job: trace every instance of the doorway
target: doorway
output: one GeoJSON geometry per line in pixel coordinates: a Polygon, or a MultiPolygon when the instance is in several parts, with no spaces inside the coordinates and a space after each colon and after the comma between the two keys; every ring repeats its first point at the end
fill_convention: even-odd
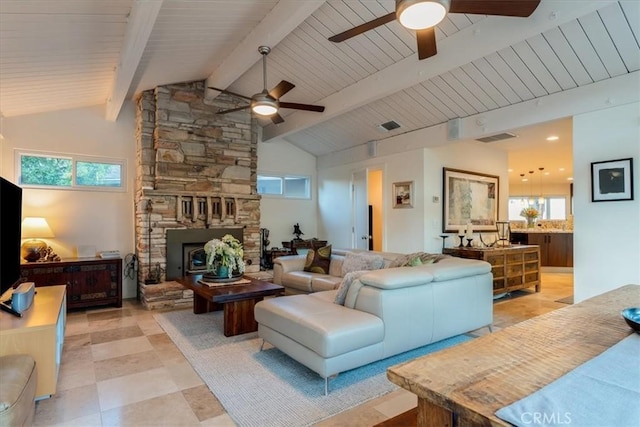
{"type": "Polygon", "coordinates": [[[383,208],[383,170],[379,167],[374,168],[369,168],[357,171],[352,174],[352,247],[357,249],[381,251],[384,245],[383,238],[384,221],[383,208]]]}

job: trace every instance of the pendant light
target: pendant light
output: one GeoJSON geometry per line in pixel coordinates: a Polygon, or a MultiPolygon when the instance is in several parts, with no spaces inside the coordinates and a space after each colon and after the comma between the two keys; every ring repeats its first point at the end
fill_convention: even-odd
{"type": "Polygon", "coordinates": [[[545,202],[545,200],[543,191],[542,174],[543,176],[544,167],[539,167],[540,175],[540,195],[538,199],[538,202],[541,207],[545,202]]]}
{"type": "Polygon", "coordinates": [[[535,200],[533,196],[532,181],[532,176],[534,172],[535,171],[531,170],[529,172],[529,194],[530,192],[529,203],[530,205],[534,205],[535,204],[535,200]]]}

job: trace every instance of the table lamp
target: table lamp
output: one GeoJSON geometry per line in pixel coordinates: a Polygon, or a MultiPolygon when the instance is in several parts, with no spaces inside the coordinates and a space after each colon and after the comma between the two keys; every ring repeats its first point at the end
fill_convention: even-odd
{"type": "Polygon", "coordinates": [[[25,217],[21,226],[22,238],[26,239],[21,246],[21,255],[26,261],[31,262],[39,260],[48,247],[46,243],[38,239],[45,238],[53,238],[55,236],[45,218],[39,217],[25,217]]]}

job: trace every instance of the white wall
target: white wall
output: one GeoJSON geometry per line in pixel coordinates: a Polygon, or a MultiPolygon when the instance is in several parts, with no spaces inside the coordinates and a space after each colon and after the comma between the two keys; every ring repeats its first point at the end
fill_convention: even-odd
{"type": "MultiPolygon", "coordinates": [[[[383,229],[383,250],[393,252],[413,252],[418,251],[441,252],[442,240],[439,236],[442,232],[442,168],[447,167],[498,175],[501,183],[499,194],[500,200],[499,219],[506,218],[506,205],[508,198],[508,157],[506,152],[488,147],[480,143],[466,143],[462,142],[434,148],[415,149],[400,153],[382,155],[378,157],[349,164],[323,168],[318,171],[319,187],[319,228],[336,247],[346,248],[350,247],[351,225],[351,201],[349,188],[352,172],[370,167],[381,168],[383,172],[383,215],[385,219],[383,229]],[[391,201],[392,182],[414,181],[414,198],[413,209],[393,209],[391,201]],[[440,201],[433,203],[433,196],[437,196],[440,201]]],[[[417,132],[396,137],[409,146],[417,145],[423,143],[422,135],[417,132]]],[[[393,147],[395,138],[389,138],[384,145],[393,147]]],[[[454,245],[453,238],[448,238],[447,246],[454,245]]]]}
{"type": "Polygon", "coordinates": [[[575,209],[574,226],[574,286],[575,300],[580,301],[626,284],[640,284],[640,102],[574,116],[573,133],[574,205],[575,209]],[[635,194],[633,201],[591,202],[591,162],[619,159],[633,157],[635,194]]]}
{"type": "Polygon", "coordinates": [[[299,223],[301,229],[305,234],[301,237],[307,239],[316,237],[324,240],[325,235],[319,234],[317,223],[317,185],[316,158],[312,155],[285,141],[258,143],[258,173],[297,174],[311,176],[311,184],[312,192],[310,200],[294,199],[287,199],[270,196],[262,196],[260,207],[261,211],[261,228],[266,228],[270,230],[269,239],[271,243],[270,247],[282,247],[282,241],[289,241],[295,237],[292,233],[294,224],[299,223]]]}
{"type": "MultiPolygon", "coordinates": [[[[119,250],[123,257],[134,252],[134,225],[133,210],[135,170],[135,113],[133,104],[129,102],[124,105],[117,122],[105,121],[104,105],[78,109],[4,118],[2,131],[4,138],[0,152],[0,175],[13,182],[17,182],[15,175],[15,151],[19,149],[106,157],[127,160],[126,192],[112,192],[42,189],[23,189],[23,216],[42,216],[46,218],[56,237],[46,241],[61,258],[76,257],[78,245],[93,245],[98,250],[119,250]]],[[[123,298],[136,297],[136,283],[125,278],[123,282],[123,298]]]]}

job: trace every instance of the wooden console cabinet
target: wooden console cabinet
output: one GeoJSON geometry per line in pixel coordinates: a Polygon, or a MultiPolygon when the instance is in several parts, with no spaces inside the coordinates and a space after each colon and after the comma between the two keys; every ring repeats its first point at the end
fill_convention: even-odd
{"type": "Polygon", "coordinates": [[[31,307],[23,312],[23,317],[17,317],[0,310],[0,356],[19,354],[28,354],[34,358],[37,368],[37,379],[36,398],[48,397],[55,394],[64,340],[66,317],[66,286],[51,286],[37,289],[31,307]]]}
{"type": "Polygon", "coordinates": [[[442,253],[464,258],[483,260],[492,264],[493,286],[494,295],[534,286],[537,293],[541,289],[540,266],[540,247],[533,245],[519,245],[515,246],[496,248],[444,248],[442,253]]]}
{"type": "Polygon", "coordinates": [[[113,259],[89,258],[91,259],[77,259],[54,262],[38,262],[21,264],[21,271],[22,281],[34,282],[37,287],[56,285],[67,285],[67,308],[77,308],[113,304],[117,307],[122,307],[122,262],[121,258],[113,259]]]}

